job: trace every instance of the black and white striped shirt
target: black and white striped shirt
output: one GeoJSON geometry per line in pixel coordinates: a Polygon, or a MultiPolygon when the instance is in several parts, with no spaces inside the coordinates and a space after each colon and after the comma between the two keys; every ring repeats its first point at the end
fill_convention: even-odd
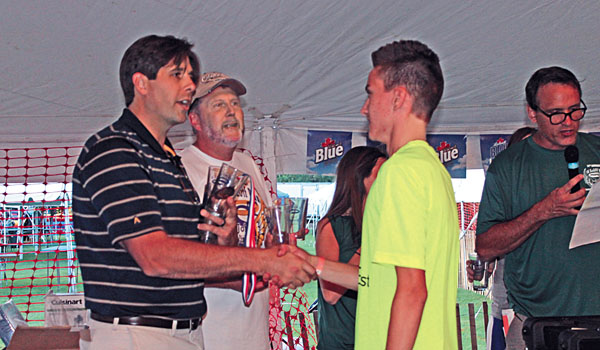
{"type": "MultiPolygon", "coordinates": [[[[207,311],[203,294],[204,281],[161,278],[146,276],[132,257],[120,243],[124,240],[161,230],[173,237],[193,240],[197,239],[197,226],[199,219],[199,200],[177,157],[164,150],[133,113],[126,109],[119,120],[91,137],[86,143],[79,158],[73,174],[73,215],[78,257],[84,283],[86,307],[97,313],[108,316],[157,316],[172,319],[200,318],[207,311]]],[[[170,142],[166,139],[166,146],[171,147],[170,142]]]]}

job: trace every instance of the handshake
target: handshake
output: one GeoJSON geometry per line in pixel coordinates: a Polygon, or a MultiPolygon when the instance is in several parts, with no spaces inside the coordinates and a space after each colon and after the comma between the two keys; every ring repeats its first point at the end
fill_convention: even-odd
{"type": "MultiPolygon", "coordinates": [[[[327,260],[321,257],[312,255],[294,245],[296,236],[304,236],[306,232],[302,234],[294,233],[290,234],[290,241],[291,245],[274,243],[272,235],[265,236],[267,249],[248,249],[238,257],[244,261],[244,253],[249,253],[247,257],[252,266],[247,266],[243,272],[253,272],[262,277],[263,282],[271,282],[280,287],[286,286],[290,288],[297,288],[319,277],[330,282],[340,285],[348,289],[357,290],[358,286],[358,266],[327,260]]],[[[237,246],[238,239],[237,234],[237,211],[233,198],[229,197],[225,204],[226,212],[225,219],[216,217],[202,209],[201,215],[213,222],[213,225],[202,223],[198,225],[198,229],[210,231],[216,235],[220,246],[237,246]]]]}
{"type": "Polygon", "coordinates": [[[265,249],[271,254],[275,254],[272,261],[273,263],[268,272],[263,275],[263,280],[269,280],[280,287],[287,286],[290,288],[296,288],[305,284],[318,277],[341,286],[348,289],[357,290],[358,286],[358,271],[359,267],[354,265],[327,260],[322,257],[311,255],[302,249],[292,245],[280,245],[273,248],[265,249]]]}
{"type": "Polygon", "coordinates": [[[283,244],[260,250],[267,256],[263,259],[264,267],[262,273],[262,280],[265,282],[269,281],[279,287],[297,288],[317,278],[316,266],[318,257],[310,255],[302,249],[292,245],[283,244]]]}

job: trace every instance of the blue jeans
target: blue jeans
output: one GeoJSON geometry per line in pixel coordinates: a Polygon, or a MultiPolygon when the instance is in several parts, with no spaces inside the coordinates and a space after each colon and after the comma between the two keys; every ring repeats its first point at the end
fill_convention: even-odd
{"type": "Polygon", "coordinates": [[[491,350],[505,350],[506,346],[504,334],[503,329],[503,323],[502,319],[494,318],[493,319],[491,342],[491,350]]]}

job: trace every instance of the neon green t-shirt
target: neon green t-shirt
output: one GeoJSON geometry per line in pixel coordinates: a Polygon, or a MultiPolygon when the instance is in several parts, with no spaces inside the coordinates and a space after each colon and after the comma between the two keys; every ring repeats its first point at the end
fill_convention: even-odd
{"type": "Polygon", "coordinates": [[[428,294],[415,344],[414,349],[457,349],[457,337],[455,309],[457,288],[459,251],[459,229],[455,199],[450,177],[432,148],[424,141],[412,141],[401,148],[382,166],[368,196],[363,221],[363,232],[359,279],[355,349],[385,349],[387,338],[391,306],[397,283],[395,266],[399,266],[424,270],[428,294]]]}

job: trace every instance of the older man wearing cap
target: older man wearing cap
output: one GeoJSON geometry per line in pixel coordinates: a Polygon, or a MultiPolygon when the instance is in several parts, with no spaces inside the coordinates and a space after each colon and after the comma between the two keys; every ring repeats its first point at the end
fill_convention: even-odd
{"type": "MultiPolygon", "coordinates": [[[[181,152],[182,160],[196,191],[202,196],[205,188],[208,168],[226,163],[247,173],[252,179],[235,199],[238,210],[238,231],[239,245],[250,247],[263,247],[267,231],[265,211],[272,203],[265,181],[252,158],[236,149],[244,134],[244,116],[239,96],[246,94],[246,89],[242,83],[221,73],[213,72],[201,76],[188,116],[196,136],[195,142],[181,152]]],[[[269,349],[268,320],[268,293],[263,282],[254,275],[247,274],[242,276],[208,282],[205,291],[208,307],[208,312],[203,324],[206,349],[269,349]]]]}

